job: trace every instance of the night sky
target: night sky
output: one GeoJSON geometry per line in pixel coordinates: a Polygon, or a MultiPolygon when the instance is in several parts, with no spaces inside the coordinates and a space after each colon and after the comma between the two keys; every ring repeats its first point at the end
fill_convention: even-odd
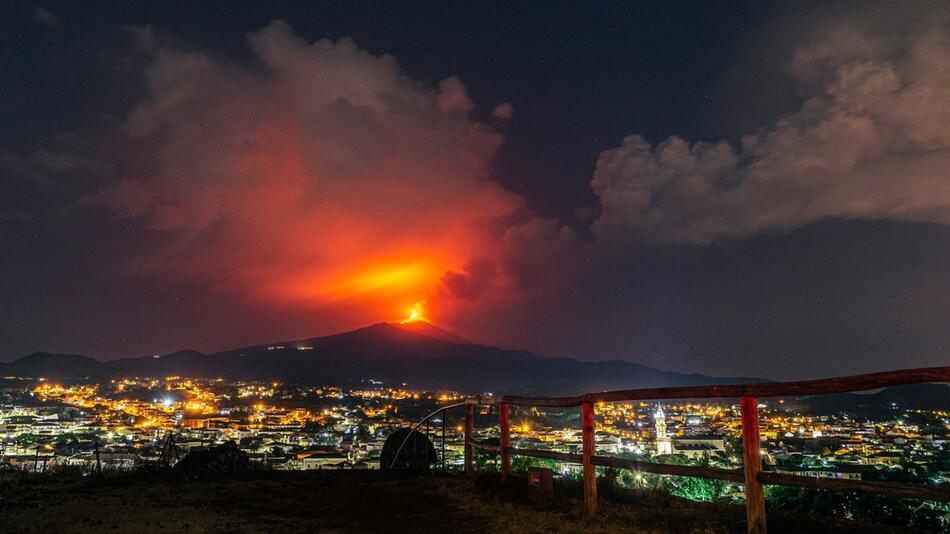
{"type": "Polygon", "coordinates": [[[204,351],[327,334],[403,317],[417,302],[431,321],[479,342],[589,360],[622,359],[678,371],[788,379],[946,364],[950,335],[950,11],[944,3],[583,2],[339,2],[236,2],[8,3],[0,8],[0,360],[11,360],[36,350],[78,353],[106,359],[191,348],[204,351]]]}

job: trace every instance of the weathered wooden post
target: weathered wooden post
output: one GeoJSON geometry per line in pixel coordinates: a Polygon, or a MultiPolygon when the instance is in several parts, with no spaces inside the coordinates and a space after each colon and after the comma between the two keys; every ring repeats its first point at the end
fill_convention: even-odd
{"type": "Polygon", "coordinates": [[[441,412],[442,435],[441,436],[441,456],[442,470],[445,471],[446,467],[445,447],[446,431],[446,418],[447,412],[443,409],[441,412]]]}
{"type": "Polygon", "coordinates": [[[465,406],[466,410],[464,428],[464,471],[465,475],[474,475],[473,452],[471,442],[473,439],[473,404],[470,403],[465,406]]]}
{"type": "Polygon", "coordinates": [[[503,480],[507,480],[510,472],[511,456],[510,445],[511,447],[510,432],[510,426],[509,405],[506,403],[501,403],[499,407],[500,424],[501,470],[503,480]]]}
{"type": "Polygon", "coordinates": [[[594,407],[592,403],[584,402],[582,405],[582,445],[583,451],[582,455],[585,510],[587,517],[592,517],[596,515],[597,509],[596,478],[596,471],[595,466],[591,463],[591,459],[594,455],[595,437],[595,430],[594,407]]]}
{"type": "Polygon", "coordinates": [[[765,508],[763,488],[757,477],[761,469],[759,422],[757,407],[759,402],[756,397],[742,397],[740,403],[742,414],[742,431],[744,458],[744,475],[747,515],[748,533],[753,534],[766,534],[765,508]]]}
{"type": "Polygon", "coordinates": [[[93,437],[94,441],[94,450],[96,465],[96,473],[101,473],[101,469],[100,454],[99,448],[98,437],[94,435],[93,437]]]}

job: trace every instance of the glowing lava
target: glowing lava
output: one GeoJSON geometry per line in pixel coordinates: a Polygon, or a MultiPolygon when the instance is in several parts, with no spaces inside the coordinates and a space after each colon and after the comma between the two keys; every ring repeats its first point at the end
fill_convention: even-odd
{"type": "Polygon", "coordinates": [[[400,324],[405,324],[419,321],[428,323],[429,322],[423,315],[423,307],[421,302],[416,302],[411,309],[409,316],[401,321],[400,320],[400,324]]]}

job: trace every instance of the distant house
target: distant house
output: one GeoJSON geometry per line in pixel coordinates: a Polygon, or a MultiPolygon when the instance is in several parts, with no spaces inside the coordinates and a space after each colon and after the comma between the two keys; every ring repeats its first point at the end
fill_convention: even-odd
{"type": "Polygon", "coordinates": [[[711,445],[703,443],[678,443],[674,440],[673,445],[673,450],[674,454],[683,455],[692,460],[696,460],[711,456],[721,450],[711,445]]]}
{"type": "Polygon", "coordinates": [[[622,441],[619,436],[606,435],[596,440],[596,450],[611,454],[616,454],[620,452],[622,441]]]}
{"type": "Polygon", "coordinates": [[[672,439],[672,446],[674,454],[681,454],[686,456],[691,459],[698,459],[705,456],[710,457],[725,452],[726,441],[722,436],[716,435],[697,435],[693,436],[676,438],[672,439]]]}
{"type": "Polygon", "coordinates": [[[347,456],[339,452],[319,450],[317,451],[309,451],[297,454],[295,462],[299,470],[329,469],[346,467],[347,456]]]}
{"type": "Polygon", "coordinates": [[[872,472],[876,470],[874,466],[846,465],[826,467],[801,467],[797,468],[781,467],[776,467],[776,472],[782,474],[788,474],[806,477],[817,478],[825,478],[855,480],[860,480],[864,478],[865,473],[872,472]]]}
{"type": "Polygon", "coordinates": [[[903,453],[896,451],[884,451],[869,455],[868,460],[869,464],[886,465],[899,465],[903,458],[903,453]]]}

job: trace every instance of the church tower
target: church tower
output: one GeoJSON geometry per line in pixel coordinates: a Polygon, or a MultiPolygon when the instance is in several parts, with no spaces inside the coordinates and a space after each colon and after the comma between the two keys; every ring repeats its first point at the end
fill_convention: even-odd
{"type": "Polygon", "coordinates": [[[673,453],[671,438],[668,436],[666,427],[665,414],[662,409],[658,404],[658,408],[654,415],[655,419],[656,439],[656,447],[657,455],[668,455],[673,453]]]}

